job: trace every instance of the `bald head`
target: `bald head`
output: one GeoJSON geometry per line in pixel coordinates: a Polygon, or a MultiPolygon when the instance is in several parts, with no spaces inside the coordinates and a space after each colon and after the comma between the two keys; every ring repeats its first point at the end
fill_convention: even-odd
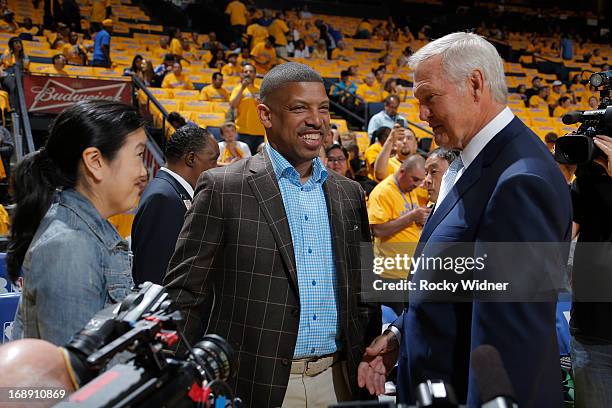
{"type": "MultiPolygon", "coordinates": [[[[74,392],[75,388],[70,378],[64,358],[63,351],[58,347],[46,341],[35,339],[23,339],[10,342],[0,347],[0,387],[54,388],[65,389],[67,395],[74,392]]],[[[44,407],[53,405],[58,402],[53,400],[42,401],[38,403],[29,400],[21,405],[17,403],[10,406],[19,407],[44,407]]]]}
{"type": "Polygon", "coordinates": [[[304,64],[292,62],[288,62],[274,67],[264,76],[260,89],[260,100],[264,103],[278,90],[282,88],[287,84],[291,83],[308,82],[317,82],[323,84],[323,81],[321,77],[315,70],[304,64]]]}
{"type": "Polygon", "coordinates": [[[419,168],[423,169],[425,164],[425,159],[419,155],[412,155],[402,162],[400,169],[407,173],[409,173],[416,169],[420,169],[419,168]]]}

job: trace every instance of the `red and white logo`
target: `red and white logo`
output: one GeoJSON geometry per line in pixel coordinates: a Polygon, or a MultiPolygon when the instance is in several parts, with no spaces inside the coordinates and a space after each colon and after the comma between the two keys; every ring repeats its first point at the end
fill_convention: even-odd
{"type": "Polygon", "coordinates": [[[79,101],[93,99],[101,99],[130,103],[130,83],[125,81],[99,80],[62,77],[28,76],[26,80],[26,102],[29,112],[59,112],[79,101]]]}

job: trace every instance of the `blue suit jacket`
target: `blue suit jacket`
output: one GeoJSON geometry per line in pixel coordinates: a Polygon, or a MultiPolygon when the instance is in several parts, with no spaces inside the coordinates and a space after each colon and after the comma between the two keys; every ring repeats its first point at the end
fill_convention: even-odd
{"type": "Polygon", "coordinates": [[[178,236],[183,225],[185,214],[187,209],[185,201],[191,201],[189,194],[174,177],[164,171],[158,171],[157,175],[152,179],[142,195],[132,228],[132,248],[134,255],[133,270],[132,268],[134,282],[138,284],[148,281],[161,285],[171,257],[174,251],[178,236]]]}
{"type": "MultiPolygon", "coordinates": [[[[481,406],[480,394],[469,365],[471,351],[482,344],[490,344],[499,350],[521,407],[557,407],[561,406],[560,369],[555,327],[555,295],[551,294],[548,301],[534,303],[518,302],[487,302],[469,297],[471,293],[462,293],[472,300],[460,302],[431,302],[419,297],[411,298],[408,308],[394,324],[402,333],[398,385],[399,401],[413,402],[415,386],[427,379],[442,379],[452,384],[460,400],[471,406],[481,406]]],[[[571,202],[567,185],[550,153],[534,133],[516,117],[492,139],[469,166],[424,226],[416,253],[431,257],[440,256],[438,242],[471,243],[475,256],[481,243],[492,242],[569,242],[571,234],[571,202]]],[[[547,271],[533,270],[533,256],[514,260],[506,271],[518,277],[534,276],[536,280],[547,275],[547,271]]],[[[476,278],[485,279],[500,271],[485,268],[476,278]]],[[[561,258],[554,264],[563,266],[568,256],[559,251],[561,258]]],[[[417,270],[412,280],[417,282],[424,274],[417,270]]]]}

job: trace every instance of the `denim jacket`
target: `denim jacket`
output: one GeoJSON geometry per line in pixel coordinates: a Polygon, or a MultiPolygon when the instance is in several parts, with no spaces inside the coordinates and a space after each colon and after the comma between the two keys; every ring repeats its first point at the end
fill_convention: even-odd
{"type": "Polygon", "coordinates": [[[132,274],[132,256],[128,244],[108,221],[102,218],[90,201],[73,189],[67,189],[57,194],[54,202],[44,217],[26,253],[22,267],[24,280],[22,293],[13,332],[13,338],[40,338],[58,345],[64,344],[89,321],[94,314],[105,307],[123,300],[133,285],[132,274]]]}

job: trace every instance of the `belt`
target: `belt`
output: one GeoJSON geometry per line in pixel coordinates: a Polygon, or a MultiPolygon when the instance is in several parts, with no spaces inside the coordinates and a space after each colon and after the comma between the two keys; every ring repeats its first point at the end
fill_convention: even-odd
{"type": "Polygon", "coordinates": [[[326,355],[319,357],[300,359],[294,360],[293,359],[290,374],[301,374],[313,377],[321,373],[330,367],[335,363],[340,360],[340,352],[334,352],[336,353],[326,355]]]}

